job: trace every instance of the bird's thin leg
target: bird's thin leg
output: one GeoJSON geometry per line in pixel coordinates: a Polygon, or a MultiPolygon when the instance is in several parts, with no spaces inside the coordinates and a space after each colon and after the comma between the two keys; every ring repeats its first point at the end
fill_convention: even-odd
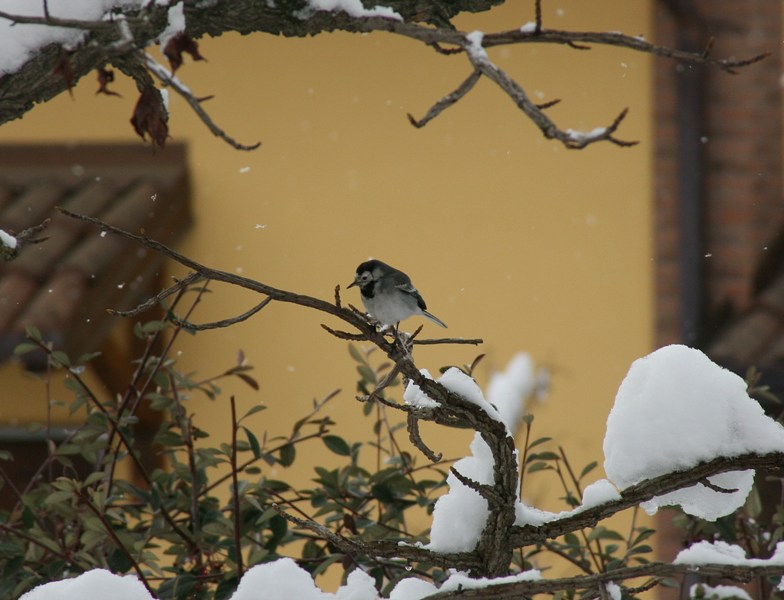
{"type": "Polygon", "coordinates": [[[409,359],[413,359],[411,353],[411,349],[408,343],[406,338],[407,334],[400,332],[399,327],[399,322],[392,326],[395,339],[400,345],[403,349],[406,355],[409,359]]]}

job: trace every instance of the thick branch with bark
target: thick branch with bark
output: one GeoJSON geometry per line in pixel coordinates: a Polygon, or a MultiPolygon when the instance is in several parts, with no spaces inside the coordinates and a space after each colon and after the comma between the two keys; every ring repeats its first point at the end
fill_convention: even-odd
{"type": "MultiPolygon", "coordinates": [[[[574,131],[555,123],[543,112],[558,100],[539,105],[531,102],[522,85],[488,58],[486,49],[504,45],[537,43],[562,45],[583,51],[595,45],[611,46],[733,72],[763,59],[765,55],[736,59],[711,57],[709,39],[704,52],[694,53],[658,46],[638,37],[614,32],[567,31],[547,29],[542,22],[540,0],[531,2],[537,19],[533,25],[494,33],[464,32],[456,29],[450,20],[461,13],[485,11],[504,0],[387,0],[367,3],[365,14],[353,15],[340,11],[316,11],[304,0],[281,0],[277,2],[260,2],[256,0],[219,0],[209,3],[183,0],[186,26],[173,48],[169,41],[163,51],[172,61],[172,70],[181,64],[181,53],[187,52],[200,59],[194,40],[204,35],[219,36],[225,32],[262,33],[292,37],[312,35],[339,30],[360,33],[384,32],[413,39],[444,54],[464,53],[468,59],[468,77],[460,86],[435,103],[422,119],[408,116],[414,126],[421,127],[469,93],[482,76],[496,85],[548,139],[558,140],[568,148],[579,149],[604,140],[624,147],[637,143],[616,138],[616,132],[626,114],[626,109],[620,110],[611,122],[586,132],[574,131]],[[378,4],[395,11],[380,17],[370,9],[378,4]]],[[[106,65],[113,65],[135,79],[144,100],[134,114],[134,125],[142,137],[148,132],[155,144],[162,145],[167,137],[166,115],[158,98],[149,91],[152,72],[162,85],[171,87],[184,97],[196,114],[213,133],[240,150],[255,149],[259,144],[240,144],[214,123],[195,95],[171,73],[154,65],[142,50],[156,41],[167,27],[169,7],[150,2],[143,7],[117,9],[112,19],[88,22],[50,17],[22,17],[0,11],[0,21],[9,20],[18,25],[37,24],[83,30],[86,36],[80,45],[66,51],[57,43],[39,49],[18,71],[0,75],[0,124],[19,118],[37,103],[47,101],[67,90],[83,76],[94,70],[99,72],[100,90],[106,92],[106,65]]]]}
{"type": "MultiPolygon", "coordinates": [[[[730,471],[749,469],[778,470],[784,468],[784,453],[749,454],[733,457],[720,457],[680,472],[670,473],[630,486],[621,492],[621,498],[539,525],[515,526],[517,495],[517,464],[514,441],[505,426],[475,404],[421,374],[411,356],[411,340],[399,335],[388,336],[356,309],[342,307],[337,291],[334,302],[275,288],[266,284],[228,272],[212,269],[146,237],[127,232],[96,219],[60,209],[67,216],[91,223],[109,232],[131,239],[191,269],[193,273],[154,297],[160,300],[189,281],[212,280],[238,286],[266,296],[256,307],[239,316],[217,322],[214,326],[227,326],[251,316],[271,302],[286,302],[317,310],[337,318],[356,329],[357,333],[340,332],[325,326],[326,330],[340,338],[362,339],[377,345],[394,363],[394,369],[419,386],[422,391],[439,404],[437,408],[417,409],[384,399],[385,405],[407,412],[412,442],[430,459],[436,456],[419,438],[416,420],[428,420],[447,426],[470,427],[479,432],[492,451],[494,463],[493,484],[481,485],[455,471],[455,476],[486,499],[490,516],[476,548],[470,552],[443,554],[400,540],[369,541],[341,536],[317,523],[286,515],[287,519],[296,525],[319,534],[343,552],[390,559],[400,559],[465,570],[477,576],[496,577],[507,575],[513,550],[588,528],[615,514],[658,496],[689,486],[704,484],[708,477],[730,471]]],[[[477,590],[464,590],[465,597],[488,598],[520,597],[563,589],[591,589],[609,582],[645,576],[661,576],[686,572],[686,566],[657,564],[621,568],[591,575],[546,581],[519,581],[477,590]]],[[[750,576],[767,568],[733,568],[720,572],[724,576],[750,576]]],[[[149,301],[123,314],[135,314],[150,307],[149,301]]],[[[784,567],[771,567],[776,574],[784,574],[784,567]]],[[[437,595],[444,598],[453,597],[451,592],[437,595]]]]}

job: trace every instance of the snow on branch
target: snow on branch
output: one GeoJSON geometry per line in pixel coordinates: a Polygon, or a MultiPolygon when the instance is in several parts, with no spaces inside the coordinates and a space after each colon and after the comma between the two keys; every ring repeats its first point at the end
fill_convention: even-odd
{"type": "Polygon", "coordinates": [[[49,225],[51,219],[45,219],[42,223],[24,230],[16,234],[0,229],[0,257],[7,261],[15,259],[25,245],[36,244],[46,241],[49,237],[38,237],[41,232],[49,225]]]}
{"type": "Polygon", "coordinates": [[[544,113],[557,99],[544,104],[533,103],[517,80],[490,60],[486,49],[513,44],[558,44],[582,51],[596,45],[612,46],[674,60],[713,67],[731,73],[762,60],[766,54],[737,59],[712,57],[710,39],[703,52],[694,53],[658,46],[638,37],[615,32],[562,31],[546,28],[542,21],[540,0],[533,1],[536,21],[516,29],[497,32],[464,32],[456,29],[451,20],[461,12],[480,12],[504,0],[456,0],[450,3],[415,0],[379,0],[378,5],[367,7],[358,0],[309,0],[297,3],[259,2],[255,0],[239,0],[198,3],[184,1],[176,3],[108,0],[87,0],[68,4],[58,2],[56,11],[43,9],[47,3],[10,4],[19,10],[0,11],[0,124],[19,118],[36,105],[72,88],[75,82],[91,71],[99,72],[99,91],[105,91],[106,65],[113,65],[136,80],[144,101],[138,104],[134,118],[140,110],[153,115],[148,127],[136,127],[141,136],[149,134],[155,145],[166,143],[168,114],[161,111],[157,97],[149,92],[150,72],[163,84],[182,96],[211,132],[238,149],[249,150],[259,146],[240,144],[214,124],[202,104],[173,73],[182,63],[182,54],[188,54],[195,60],[203,60],[195,40],[204,35],[218,36],[231,30],[244,34],[261,32],[287,36],[303,36],[338,30],[363,33],[384,32],[413,39],[444,54],[465,53],[471,72],[459,87],[436,102],[420,120],[408,115],[413,126],[421,127],[467,95],[482,76],[494,83],[548,139],[558,140],[567,148],[580,149],[603,140],[624,147],[637,143],[615,136],[628,110],[623,108],[611,122],[582,133],[556,123],[544,113]],[[159,42],[172,67],[170,72],[151,60],[143,49],[159,42]]]}
{"type": "MultiPolygon", "coordinates": [[[[658,579],[698,569],[700,573],[741,580],[760,575],[784,575],[784,547],[775,560],[743,560],[730,548],[731,563],[706,550],[696,549],[672,564],[654,563],[608,567],[576,576],[554,579],[508,574],[513,551],[592,528],[616,513],[639,506],[654,509],[675,499],[688,510],[689,494],[727,496],[716,514],[707,513],[709,520],[733,510],[745,500],[745,492],[739,497],[717,477],[759,469],[774,473],[784,465],[784,428],[766,416],[746,394],[744,380],[712,363],[700,352],[680,346],[669,346],[633,363],[618,393],[605,440],[605,469],[614,483],[602,479],[583,490],[582,506],[560,513],[547,513],[521,504],[518,485],[519,462],[513,434],[521,415],[499,401],[494,393],[490,405],[474,380],[460,369],[450,368],[437,381],[416,367],[412,355],[415,337],[382,332],[357,309],[343,306],[337,290],[333,302],[284,290],[228,272],[211,269],[145,236],[129,233],[97,219],[60,209],[62,213],[132,240],[189,268],[193,273],[138,307],[120,314],[136,315],[156,301],[181,290],[189,282],[213,280],[245,288],[265,297],[254,309],[209,326],[228,326],[252,316],[270,302],[286,302],[319,311],[342,322],[357,333],[323,327],[331,333],[371,342],[393,361],[392,372],[402,374],[408,382],[401,404],[379,395],[390,379],[382,379],[371,397],[407,414],[411,441],[433,462],[440,459],[419,437],[418,420],[428,420],[447,427],[472,428],[475,432],[470,455],[454,463],[447,480],[449,492],[439,498],[434,509],[429,545],[399,539],[367,540],[333,531],[303,515],[295,516],[280,506],[275,509],[292,524],[322,538],[346,554],[367,556],[372,560],[430,564],[471,574],[472,580],[455,579],[431,590],[435,598],[503,598],[564,590],[639,589],[656,584],[658,579]],[[683,442],[671,442],[671,458],[655,442],[669,437],[683,442]],[[648,580],[634,588],[627,582],[643,578],[648,580]],[[707,405],[711,418],[703,417],[707,405]]],[[[529,393],[535,377],[510,375],[509,380],[528,382],[529,393]]],[[[530,370],[524,360],[517,369],[530,370]]]]}

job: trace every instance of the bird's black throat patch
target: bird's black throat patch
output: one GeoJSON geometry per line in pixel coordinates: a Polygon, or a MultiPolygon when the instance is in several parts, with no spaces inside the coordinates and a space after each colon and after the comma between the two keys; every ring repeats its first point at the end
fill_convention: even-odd
{"type": "Polygon", "coordinates": [[[371,280],[366,283],[360,285],[360,290],[363,297],[368,298],[373,298],[375,289],[376,281],[371,280]]]}

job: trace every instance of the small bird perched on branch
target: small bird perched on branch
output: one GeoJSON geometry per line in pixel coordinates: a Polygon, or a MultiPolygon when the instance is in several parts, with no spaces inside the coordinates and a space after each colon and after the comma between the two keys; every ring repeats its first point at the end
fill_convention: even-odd
{"type": "Polygon", "coordinates": [[[348,287],[359,286],[364,306],[367,312],[383,325],[397,325],[397,323],[414,315],[424,316],[446,329],[446,324],[428,311],[424,300],[412,283],[408,275],[376,259],[361,263],[357,268],[354,280],[348,287]]]}

